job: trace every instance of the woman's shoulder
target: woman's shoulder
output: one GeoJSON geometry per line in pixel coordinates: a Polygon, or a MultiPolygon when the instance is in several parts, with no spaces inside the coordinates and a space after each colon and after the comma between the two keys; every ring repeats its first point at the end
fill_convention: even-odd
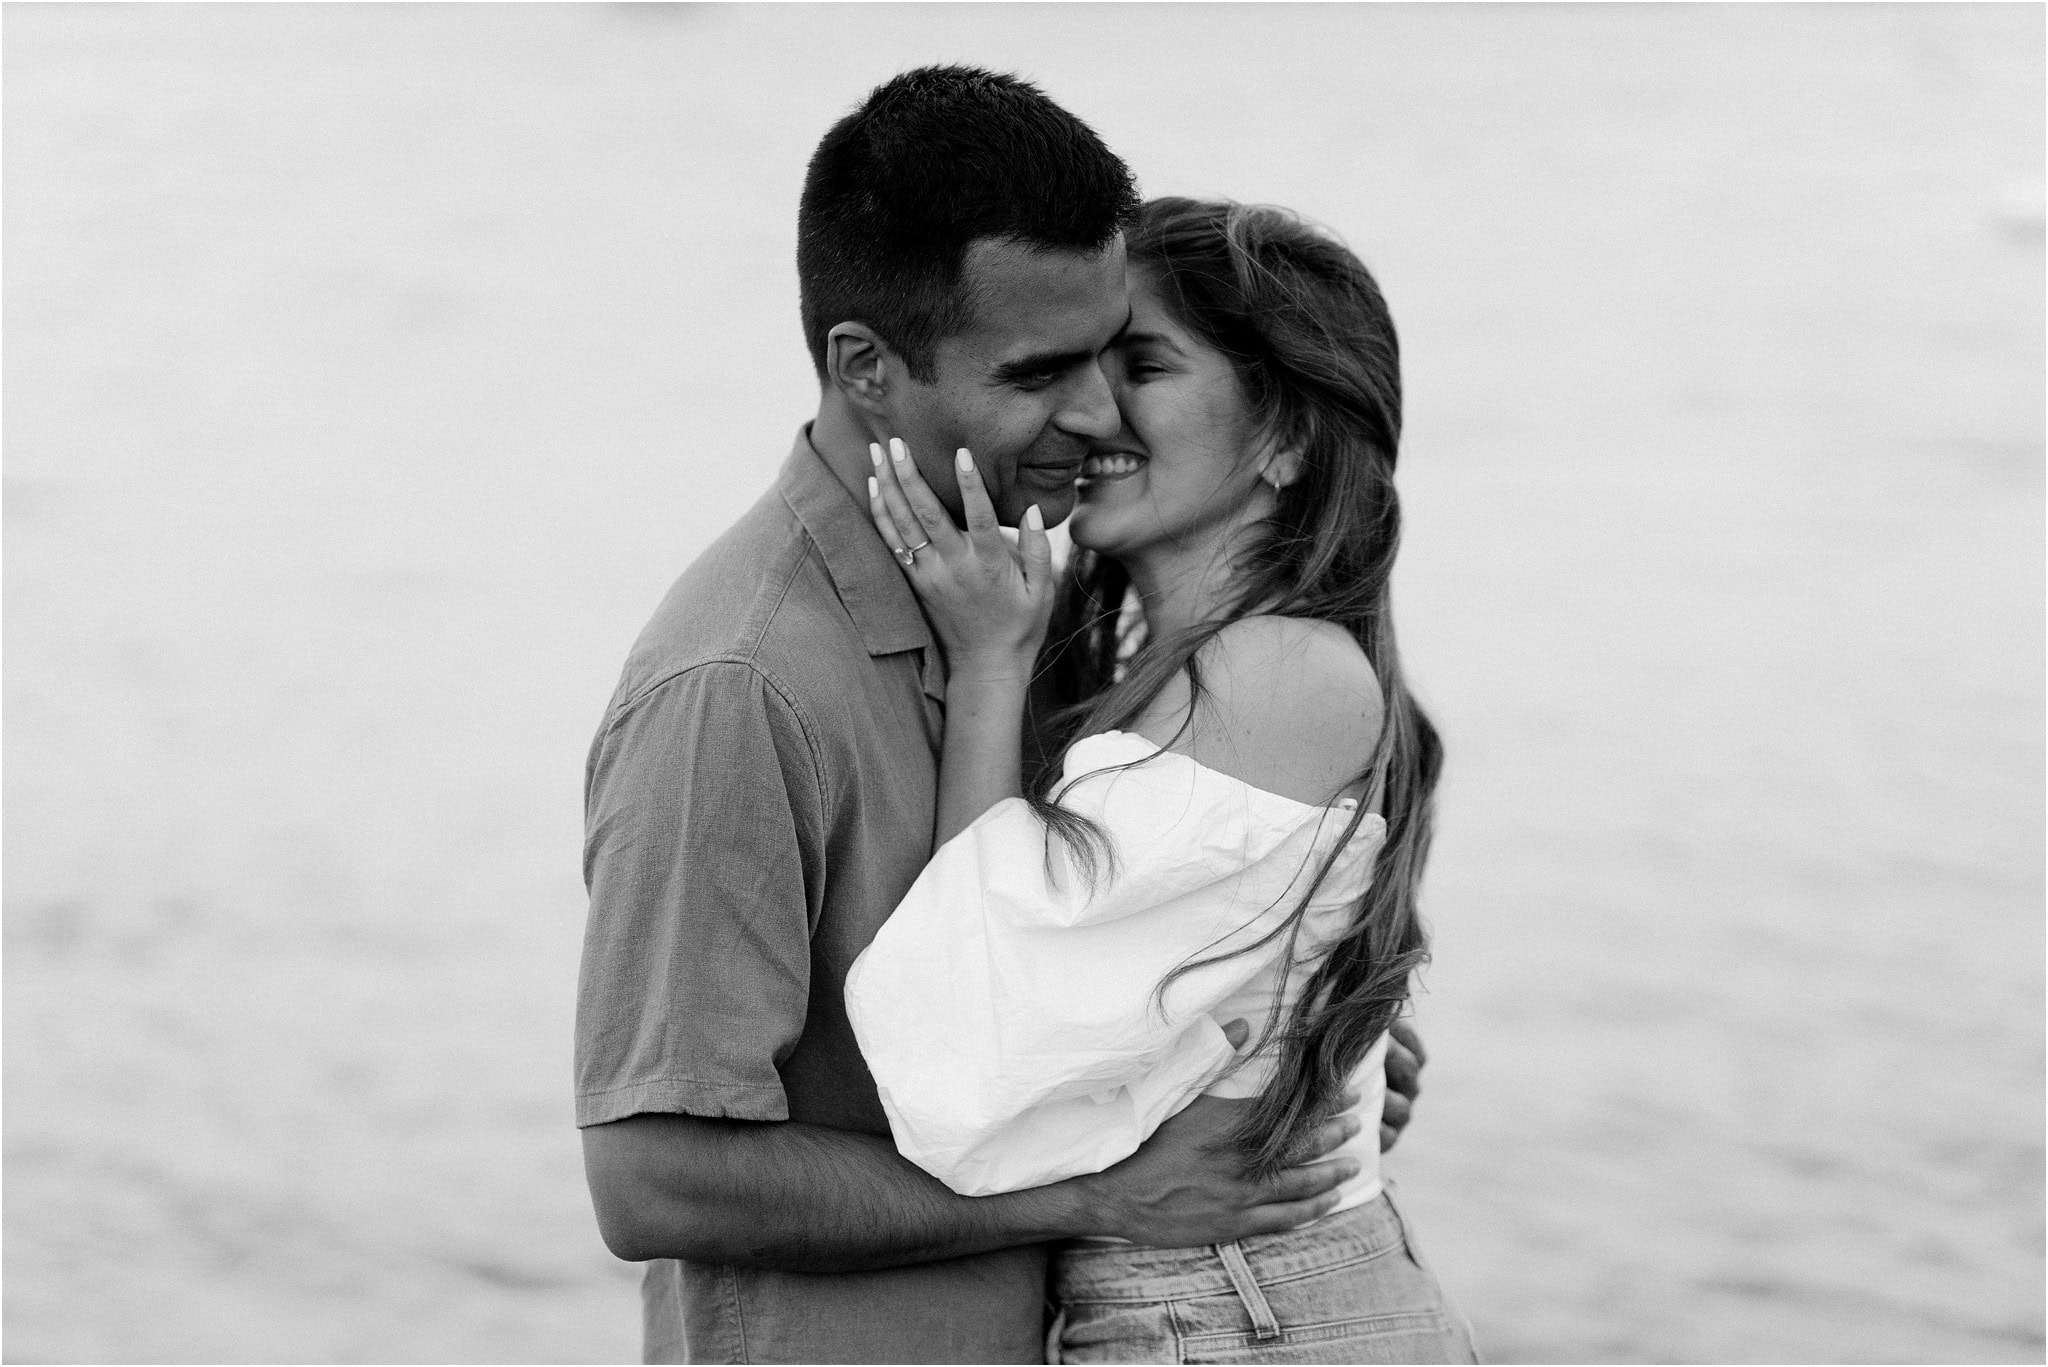
{"type": "Polygon", "coordinates": [[[1363,648],[1351,632],[1333,622],[1318,619],[1272,615],[1252,615],[1230,623],[1205,645],[1201,661],[1206,668],[1244,674],[1310,671],[1317,685],[1334,685],[1355,692],[1368,692],[1377,698],[1379,690],[1376,674],[1363,648]]]}
{"type": "Polygon", "coordinates": [[[1159,736],[1140,725],[1147,738],[1260,788],[1307,803],[1322,805],[1348,791],[1357,796],[1357,781],[1369,765],[1381,726],[1382,698],[1376,674],[1359,643],[1345,629],[1328,622],[1293,617],[1254,616],[1230,624],[1207,643],[1197,657],[1202,702],[1188,718],[1184,707],[1159,736]]]}

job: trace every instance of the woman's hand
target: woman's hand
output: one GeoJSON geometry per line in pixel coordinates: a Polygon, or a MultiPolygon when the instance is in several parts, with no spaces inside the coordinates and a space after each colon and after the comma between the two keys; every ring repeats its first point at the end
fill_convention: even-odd
{"type": "Polygon", "coordinates": [[[962,532],[924,480],[900,439],[891,439],[887,458],[878,444],[869,445],[876,473],[869,480],[870,511],[879,534],[895,554],[939,635],[953,679],[1028,679],[1049,620],[1054,597],[1051,550],[1039,508],[1034,504],[1025,514],[1015,550],[1003,537],[990,499],[968,449],[956,453],[956,473],[968,527],[962,532]]]}

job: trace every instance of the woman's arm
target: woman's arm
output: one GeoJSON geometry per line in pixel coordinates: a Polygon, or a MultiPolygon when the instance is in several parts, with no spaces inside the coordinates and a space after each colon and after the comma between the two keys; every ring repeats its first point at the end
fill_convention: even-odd
{"type": "Polygon", "coordinates": [[[1128,733],[1085,738],[1072,749],[1060,804],[1105,832],[1119,854],[1114,868],[1093,879],[1077,875],[1060,842],[1022,802],[1003,802],[939,849],[847,974],[844,999],[855,1037],[875,1079],[900,1152],[963,1195],[1013,1191],[1113,1165],[1229,1065],[1237,1045],[1216,1009],[1277,960],[1303,869],[1342,827],[1327,822],[1321,809],[1265,793],[1128,733]],[[1215,960],[1177,978],[1162,997],[1161,986],[1176,969],[1206,956],[1215,960]]]}
{"type": "Polygon", "coordinates": [[[955,671],[947,680],[946,718],[936,815],[934,845],[943,845],[999,801],[1021,795],[1021,728],[1028,673],[977,673],[969,676],[955,671]]]}
{"type": "Polygon", "coordinates": [[[946,717],[934,842],[941,846],[996,803],[1021,794],[1022,717],[1031,673],[1049,618],[1053,595],[1051,552],[1037,505],[1026,510],[1015,551],[1002,536],[992,503],[969,451],[961,449],[954,463],[968,527],[962,532],[924,481],[900,440],[891,440],[888,459],[878,445],[871,445],[870,509],[879,533],[894,552],[926,542],[905,570],[940,640],[947,658],[946,717]]]}

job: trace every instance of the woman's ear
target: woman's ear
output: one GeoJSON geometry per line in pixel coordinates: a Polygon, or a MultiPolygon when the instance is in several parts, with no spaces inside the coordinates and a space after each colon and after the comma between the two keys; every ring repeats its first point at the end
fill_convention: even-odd
{"type": "Polygon", "coordinates": [[[1301,476],[1302,456],[1299,447],[1276,447],[1261,468],[1259,477],[1276,492],[1294,483],[1301,476]]]}
{"type": "Polygon", "coordinates": [[[848,322],[835,325],[828,334],[826,344],[826,371],[828,381],[863,411],[876,414],[884,413],[892,380],[903,373],[901,364],[878,334],[864,324],[848,322]]]}

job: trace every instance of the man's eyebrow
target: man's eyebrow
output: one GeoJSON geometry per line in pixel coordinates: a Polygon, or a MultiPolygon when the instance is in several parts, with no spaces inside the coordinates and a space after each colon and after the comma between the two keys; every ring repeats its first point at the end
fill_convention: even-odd
{"type": "MultiPolygon", "coordinates": [[[[1037,353],[997,365],[993,373],[995,379],[1006,382],[1038,375],[1063,372],[1093,359],[1097,353],[1088,351],[1037,353]]],[[[1134,309],[1127,308],[1126,318],[1111,339],[1110,346],[1121,340],[1134,315],[1134,309]]]]}
{"type": "Polygon", "coordinates": [[[1087,351],[1037,353],[999,364],[992,373],[997,380],[1010,381],[1035,376],[1063,372],[1093,359],[1095,353],[1087,351]]]}

